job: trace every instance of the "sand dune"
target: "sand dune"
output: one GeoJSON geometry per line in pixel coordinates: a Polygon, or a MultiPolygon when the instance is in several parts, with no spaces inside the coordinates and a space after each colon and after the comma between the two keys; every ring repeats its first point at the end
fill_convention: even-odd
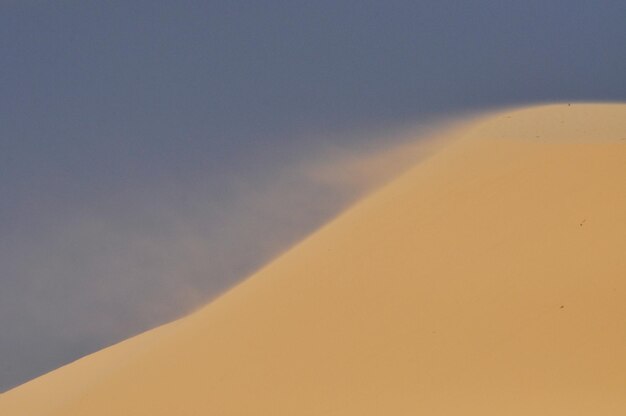
{"type": "Polygon", "coordinates": [[[0,396],[0,415],[154,415],[626,415],[626,104],[562,104],[507,111],[477,119],[458,133],[458,139],[359,203],[210,305],[190,316],[94,354],[19,387],[0,396]]]}

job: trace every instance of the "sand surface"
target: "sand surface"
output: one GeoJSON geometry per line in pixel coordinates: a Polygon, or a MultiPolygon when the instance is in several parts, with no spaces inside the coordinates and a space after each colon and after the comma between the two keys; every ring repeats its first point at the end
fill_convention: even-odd
{"type": "Polygon", "coordinates": [[[506,111],[481,118],[459,131],[456,140],[359,203],[226,294],[194,314],[91,355],[1,395],[0,416],[199,415],[355,415],[626,415],[626,104],[562,104],[506,111]]]}

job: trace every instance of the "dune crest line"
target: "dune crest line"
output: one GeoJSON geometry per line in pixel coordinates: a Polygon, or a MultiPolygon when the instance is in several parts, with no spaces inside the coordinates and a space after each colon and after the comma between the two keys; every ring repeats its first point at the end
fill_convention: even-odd
{"type": "Polygon", "coordinates": [[[454,134],[458,136],[425,160],[355,205],[215,301],[191,315],[91,355],[0,395],[0,415],[17,415],[300,415],[462,414],[469,415],[626,414],[625,376],[626,255],[626,104],[563,103],[503,111],[482,117],[454,134]]]}

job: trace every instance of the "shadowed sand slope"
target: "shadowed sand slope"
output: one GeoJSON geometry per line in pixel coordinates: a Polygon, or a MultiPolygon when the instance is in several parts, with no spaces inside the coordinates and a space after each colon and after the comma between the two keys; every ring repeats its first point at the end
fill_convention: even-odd
{"type": "Polygon", "coordinates": [[[480,119],[458,133],[459,138],[388,185],[371,195],[216,301],[191,316],[98,352],[0,396],[0,415],[290,415],[626,415],[626,105],[575,104],[543,106],[505,112],[480,119]]]}

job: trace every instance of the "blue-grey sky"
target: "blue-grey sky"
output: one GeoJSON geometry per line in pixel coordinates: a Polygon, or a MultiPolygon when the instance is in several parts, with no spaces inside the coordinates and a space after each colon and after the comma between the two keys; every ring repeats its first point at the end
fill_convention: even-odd
{"type": "Polygon", "coordinates": [[[404,126],[418,126],[440,116],[513,104],[569,100],[626,101],[626,2],[569,0],[257,1],[72,1],[4,0],[0,5],[0,391],[76,358],[186,312],[223,290],[332,215],[355,196],[355,192],[309,181],[294,168],[333,149],[358,149],[391,144],[383,132],[404,126]]]}

